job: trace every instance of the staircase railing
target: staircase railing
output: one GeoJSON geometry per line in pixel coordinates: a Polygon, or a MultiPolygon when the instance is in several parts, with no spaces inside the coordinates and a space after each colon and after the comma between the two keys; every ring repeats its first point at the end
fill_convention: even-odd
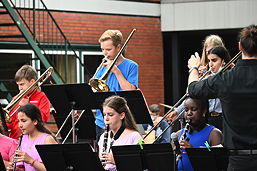
{"type": "MultiPolygon", "coordinates": [[[[40,49],[42,54],[46,57],[47,61],[57,70],[62,70],[64,71],[59,71],[64,83],[68,83],[68,71],[72,69],[69,68],[76,68],[75,64],[78,62],[81,67],[82,65],[85,69],[85,76],[86,82],[90,78],[90,74],[85,66],[82,62],[80,58],[72,47],[71,44],[59,26],[51,13],[46,6],[42,0],[9,0],[12,7],[16,12],[23,23],[31,35],[31,39],[35,41],[37,45],[40,49]],[[62,59],[57,62],[57,58],[62,58],[62,59]],[[69,65],[73,62],[74,66],[69,65]],[[64,66],[65,69],[59,69],[64,66]]],[[[7,0],[0,0],[3,1],[9,1],[7,0]]],[[[42,63],[42,59],[40,58],[40,59],[42,63]]]]}

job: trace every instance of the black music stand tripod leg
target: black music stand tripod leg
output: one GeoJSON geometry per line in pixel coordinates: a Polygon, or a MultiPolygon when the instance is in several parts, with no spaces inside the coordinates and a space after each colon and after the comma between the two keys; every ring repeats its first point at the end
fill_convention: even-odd
{"type": "Polygon", "coordinates": [[[77,143],[77,136],[76,131],[77,133],[75,126],[74,122],[75,124],[75,115],[74,117],[75,113],[74,107],[76,103],[77,102],[73,101],[71,103],[71,108],[72,108],[71,112],[72,112],[71,118],[72,122],[72,134],[73,144],[77,143]]]}

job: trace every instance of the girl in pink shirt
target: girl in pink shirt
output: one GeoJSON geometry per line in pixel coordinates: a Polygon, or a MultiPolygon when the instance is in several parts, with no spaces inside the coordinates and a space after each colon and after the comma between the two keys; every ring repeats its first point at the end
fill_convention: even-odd
{"type": "Polygon", "coordinates": [[[35,145],[44,144],[55,144],[57,143],[55,139],[51,134],[53,134],[46,128],[45,128],[43,123],[40,111],[37,106],[36,106],[32,104],[27,104],[23,106],[18,110],[18,115],[19,127],[21,130],[23,135],[21,139],[21,141],[20,150],[16,150],[14,158],[14,160],[17,160],[17,167],[20,168],[20,165],[24,165],[24,169],[27,171],[45,171],[46,169],[35,147],[35,145]]]}
{"type": "Polygon", "coordinates": [[[4,162],[6,168],[9,164],[9,163],[13,158],[14,153],[17,147],[17,141],[0,133],[0,152],[4,161],[4,162]]]}

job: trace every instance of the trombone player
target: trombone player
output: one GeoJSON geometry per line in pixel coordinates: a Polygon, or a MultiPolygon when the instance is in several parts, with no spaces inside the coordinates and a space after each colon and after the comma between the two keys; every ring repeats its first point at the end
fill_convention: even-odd
{"type": "MultiPolygon", "coordinates": [[[[109,91],[135,90],[137,89],[138,85],[138,64],[131,60],[126,58],[121,54],[116,61],[111,70],[111,72],[106,81],[106,83],[109,87],[109,91]]],[[[99,41],[104,58],[102,63],[97,70],[93,77],[98,79],[104,75],[106,71],[112,64],[112,62],[119,53],[121,49],[122,45],[122,41],[123,37],[121,32],[118,30],[106,30],[99,39],[99,41]]],[[[100,110],[96,110],[96,118],[95,122],[96,126],[96,141],[98,141],[100,136],[103,132],[105,127],[103,116],[100,110]]]]}
{"type": "MultiPolygon", "coordinates": [[[[43,122],[47,122],[50,116],[50,102],[45,94],[45,93],[40,91],[38,86],[36,86],[29,90],[28,92],[24,97],[10,108],[7,113],[10,117],[10,119],[6,119],[6,124],[10,133],[9,135],[11,138],[18,139],[21,133],[21,131],[18,126],[17,112],[20,107],[25,105],[29,103],[36,105],[40,110],[41,112],[43,122]]],[[[37,81],[37,73],[35,69],[32,66],[28,65],[24,65],[16,72],[15,77],[15,81],[18,86],[20,93],[14,97],[11,103],[17,98],[18,98],[21,93],[25,91],[33,84],[37,81]]]]}

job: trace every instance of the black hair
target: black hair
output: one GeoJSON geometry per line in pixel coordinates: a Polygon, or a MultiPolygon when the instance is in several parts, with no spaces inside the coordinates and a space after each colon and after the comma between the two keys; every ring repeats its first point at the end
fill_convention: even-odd
{"type": "Polygon", "coordinates": [[[37,106],[36,106],[32,104],[27,104],[25,105],[20,107],[18,111],[18,112],[22,112],[23,113],[33,121],[37,120],[35,121],[39,122],[34,126],[36,127],[38,131],[52,135],[52,132],[45,127],[43,122],[42,119],[41,113],[37,106]]]}
{"type": "Polygon", "coordinates": [[[188,97],[184,100],[186,101],[187,99],[198,100],[201,102],[201,106],[203,111],[205,111],[205,113],[203,115],[206,117],[209,111],[209,103],[208,99],[204,98],[194,98],[188,97]]]}
{"type": "Polygon", "coordinates": [[[219,57],[224,60],[225,63],[228,63],[230,61],[230,57],[229,53],[225,47],[221,46],[216,46],[214,47],[208,51],[208,55],[213,54],[217,55],[219,57]]]}

